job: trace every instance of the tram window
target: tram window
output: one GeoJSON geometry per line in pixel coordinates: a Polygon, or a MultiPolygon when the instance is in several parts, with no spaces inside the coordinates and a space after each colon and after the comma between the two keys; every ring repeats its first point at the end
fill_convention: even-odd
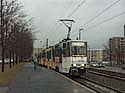
{"type": "Polygon", "coordinates": [[[68,49],[70,47],[70,43],[68,41],[67,46],[68,49]]]}
{"type": "Polygon", "coordinates": [[[55,56],[61,56],[62,55],[62,51],[61,48],[57,48],[56,50],[55,48],[55,56]]]}
{"type": "Polygon", "coordinates": [[[49,52],[47,52],[47,59],[49,59],[49,52]]]}
{"type": "Polygon", "coordinates": [[[48,59],[51,59],[51,51],[49,51],[48,54],[48,59]]]}
{"type": "Polygon", "coordinates": [[[58,50],[56,48],[55,52],[55,56],[58,56],[58,50]]]}
{"type": "Polygon", "coordinates": [[[68,41],[67,46],[67,56],[70,56],[70,43],[68,41]]]}
{"type": "Polygon", "coordinates": [[[42,54],[42,58],[46,57],[45,56],[45,51],[43,51],[42,54]]]}
{"type": "Polygon", "coordinates": [[[72,55],[77,55],[77,47],[75,45],[72,49],[72,55]]]}
{"type": "Polygon", "coordinates": [[[76,45],[74,48],[74,55],[77,55],[78,53],[76,45]]]}
{"type": "Polygon", "coordinates": [[[70,50],[71,49],[67,48],[67,55],[69,58],[70,54],[70,50]]]}
{"type": "Polygon", "coordinates": [[[63,48],[66,48],[66,43],[63,43],[63,48]]]}
{"type": "Polygon", "coordinates": [[[66,57],[66,49],[63,49],[63,56],[66,57]]]}
{"type": "Polygon", "coordinates": [[[63,49],[63,57],[69,57],[70,55],[70,49],[66,48],[68,49],[63,49]]]}
{"type": "Polygon", "coordinates": [[[85,55],[86,57],[86,47],[78,46],[73,46],[72,49],[72,55],[85,55]]]}

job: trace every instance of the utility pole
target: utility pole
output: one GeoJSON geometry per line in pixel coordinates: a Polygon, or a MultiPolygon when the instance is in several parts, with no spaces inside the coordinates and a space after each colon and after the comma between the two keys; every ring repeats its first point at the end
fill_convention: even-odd
{"type": "MultiPolygon", "coordinates": [[[[125,24],[124,26],[124,39],[125,37],[125,24]]],[[[124,52],[124,65],[125,63],[125,50],[124,52]]]]}
{"type": "Polygon", "coordinates": [[[46,44],[46,48],[48,48],[48,39],[47,37],[46,44]]]}
{"type": "Polygon", "coordinates": [[[85,30],[83,29],[79,29],[79,40],[81,40],[81,30],[85,30]]]}
{"type": "Polygon", "coordinates": [[[40,41],[40,46],[41,46],[40,50],[41,48],[40,53],[40,62],[41,64],[42,54],[42,41],[40,41]]]}
{"type": "Polygon", "coordinates": [[[125,36],[125,24],[124,26],[124,38],[125,36]]]}

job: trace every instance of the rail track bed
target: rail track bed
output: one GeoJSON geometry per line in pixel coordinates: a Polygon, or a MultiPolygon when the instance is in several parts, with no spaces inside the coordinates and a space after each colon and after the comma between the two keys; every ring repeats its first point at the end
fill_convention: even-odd
{"type": "Polygon", "coordinates": [[[64,73],[64,75],[77,82],[93,90],[98,93],[122,93],[122,91],[116,89],[106,86],[103,84],[97,82],[86,77],[88,76],[84,75],[83,75],[79,77],[72,77],[68,75],[65,75],[64,73]]]}
{"type": "Polygon", "coordinates": [[[94,74],[99,73],[106,75],[114,77],[118,77],[122,79],[122,77],[124,81],[125,79],[125,74],[123,73],[121,73],[113,71],[106,70],[102,69],[94,68],[88,68],[87,71],[92,73],[96,73],[94,74]]]}
{"type": "Polygon", "coordinates": [[[111,72],[106,72],[99,69],[100,70],[94,69],[87,69],[87,72],[82,75],[78,77],[72,77],[67,74],[62,74],[69,78],[89,88],[97,92],[98,93],[125,93],[125,81],[124,74],[120,74],[120,75],[110,71],[111,72]]]}
{"type": "Polygon", "coordinates": [[[103,84],[103,85],[112,89],[117,90],[122,93],[125,93],[125,74],[116,72],[109,71],[100,69],[89,68],[88,70],[87,68],[87,73],[84,75],[82,76],[84,77],[95,82],[99,84],[103,84]]]}

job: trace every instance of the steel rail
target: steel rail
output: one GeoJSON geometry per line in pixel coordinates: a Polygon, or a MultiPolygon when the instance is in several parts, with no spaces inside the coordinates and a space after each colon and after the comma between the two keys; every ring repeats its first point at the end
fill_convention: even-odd
{"type": "Polygon", "coordinates": [[[89,73],[96,74],[97,75],[107,77],[119,80],[125,81],[125,78],[120,77],[118,76],[114,76],[102,73],[98,72],[90,71],[87,72],[89,73]]]}
{"type": "Polygon", "coordinates": [[[107,86],[103,85],[105,84],[97,83],[96,81],[88,79],[88,78],[84,76],[80,76],[81,79],[82,77],[82,79],[90,82],[100,86],[108,89],[114,91],[118,93],[123,93],[121,91],[111,87],[107,86]]]}
{"type": "Polygon", "coordinates": [[[100,69],[93,68],[89,68],[87,69],[88,73],[90,71],[101,73],[107,75],[113,76],[121,78],[125,78],[125,74],[123,73],[116,72],[108,70],[100,69]]]}

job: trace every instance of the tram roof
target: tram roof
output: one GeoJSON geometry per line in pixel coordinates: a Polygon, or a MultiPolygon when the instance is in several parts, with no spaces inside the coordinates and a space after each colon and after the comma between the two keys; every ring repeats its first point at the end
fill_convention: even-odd
{"type": "Polygon", "coordinates": [[[88,42],[86,40],[63,40],[59,43],[66,42],[79,42],[77,41],[88,42]]]}
{"type": "Polygon", "coordinates": [[[63,40],[56,44],[49,47],[50,48],[55,47],[53,46],[58,46],[62,43],[67,42],[79,42],[77,41],[86,42],[88,41],[84,40],[74,40],[68,39],[70,40],[64,39],[63,40]]]}
{"type": "Polygon", "coordinates": [[[67,42],[79,42],[77,41],[88,42],[85,40],[69,40],[63,39],[63,40],[53,46],[57,46],[62,43],[67,42]]]}
{"type": "Polygon", "coordinates": [[[85,40],[69,40],[69,42],[72,41],[77,41],[75,42],[79,41],[88,42],[85,40]]]}

